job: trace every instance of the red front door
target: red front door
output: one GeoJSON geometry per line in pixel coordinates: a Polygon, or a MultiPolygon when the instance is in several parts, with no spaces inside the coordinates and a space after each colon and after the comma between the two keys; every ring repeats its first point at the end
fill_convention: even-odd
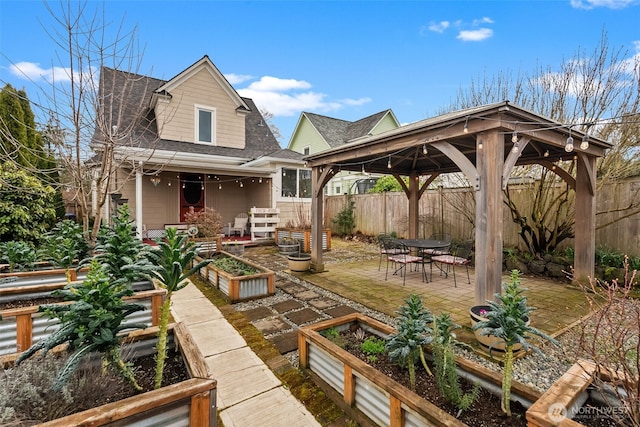
{"type": "Polygon", "coordinates": [[[204,184],[202,175],[194,174],[181,174],[180,177],[181,184],[180,185],[180,222],[185,222],[185,215],[192,206],[195,211],[198,211],[204,209],[204,184]]]}

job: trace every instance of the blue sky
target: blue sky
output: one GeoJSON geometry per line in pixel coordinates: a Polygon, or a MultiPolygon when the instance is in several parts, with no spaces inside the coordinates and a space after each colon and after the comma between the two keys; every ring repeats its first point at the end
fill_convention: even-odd
{"type": "MultiPolygon", "coordinates": [[[[386,109],[392,109],[402,124],[433,116],[455,99],[457,91],[486,74],[530,72],[542,66],[554,69],[578,50],[593,51],[606,31],[610,47],[628,49],[628,58],[640,54],[640,0],[416,1],[128,1],[106,0],[107,19],[114,31],[122,20],[125,29],[137,28],[137,38],[144,51],[140,73],[163,79],[170,79],[206,54],[241,95],[252,98],[260,108],[271,112],[282,134],[281,145],[287,145],[301,112],[306,111],[346,120],[356,120],[386,109]]],[[[59,62],[56,51],[61,52],[44,30],[55,28],[54,20],[40,1],[27,0],[19,1],[0,0],[0,84],[24,88],[32,100],[37,97],[34,84],[15,71],[16,66],[36,80],[48,75],[52,66],[67,66],[59,62]]],[[[55,10],[60,7],[57,0],[50,4],[55,10]]],[[[100,3],[91,1],[91,11],[100,3]]]]}

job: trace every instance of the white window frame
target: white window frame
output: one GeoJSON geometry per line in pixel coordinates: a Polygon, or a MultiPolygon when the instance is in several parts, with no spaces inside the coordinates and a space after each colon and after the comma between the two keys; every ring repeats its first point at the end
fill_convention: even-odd
{"type": "Polygon", "coordinates": [[[216,145],[216,108],[214,107],[199,105],[195,104],[195,120],[194,139],[196,143],[210,145],[216,145]],[[211,115],[211,141],[204,141],[200,140],[200,127],[199,123],[201,111],[209,112],[211,115]]]}
{"type": "Polygon", "coordinates": [[[300,193],[300,171],[311,171],[307,168],[294,167],[296,166],[290,167],[284,167],[284,166],[279,169],[280,188],[278,192],[278,200],[289,201],[293,199],[297,199],[310,200],[311,198],[311,194],[305,197],[301,197],[300,193]],[[284,169],[291,170],[296,170],[296,194],[289,196],[282,196],[282,175],[284,169]]]}

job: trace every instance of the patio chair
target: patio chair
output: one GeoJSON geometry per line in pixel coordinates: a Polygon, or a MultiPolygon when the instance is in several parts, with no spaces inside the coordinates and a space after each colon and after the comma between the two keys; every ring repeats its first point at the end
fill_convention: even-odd
{"type": "Polygon", "coordinates": [[[450,254],[450,250],[452,239],[450,234],[442,233],[436,233],[429,236],[428,240],[436,240],[445,242],[449,243],[447,245],[439,248],[431,249],[424,249],[422,253],[429,256],[446,255],[450,254]]]}
{"type": "Polygon", "coordinates": [[[433,263],[438,263],[442,265],[447,265],[447,272],[440,266],[440,270],[445,273],[445,277],[448,277],[448,267],[451,266],[454,280],[454,287],[457,287],[455,272],[455,266],[465,266],[468,280],[469,285],[470,284],[470,280],[468,268],[473,253],[474,241],[472,240],[468,240],[457,246],[452,249],[451,254],[445,255],[439,255],[430,257],[432,261],[431,268],[432,271],[433,263]]]}
{"type": "MultiPolygon", "coordinates": [[[[388,276],[389,262],[392,262],[395,270],[393,274],[400,272],[400,275],[403,276],[403,287],[406,283],[407,265],[421,263],[423,258],[420,256],[411,255],[407,246],[391,239],[382,241],[384,241],[385,250],[389,253],[397,250],[399,252],[392,255],[387,255],[387,267],[385,277],[386,281],[388,276]],[[399,267],[395,268],[398,263],[399,267]]],[[[426,277],[426,273],[424,269],[424,264],[422,264],[422,271],[423,281],[426,277]]]]}
{"type": "Polygon", "coordinates": [[[235,218],[233,226],[232,227],[230,222],[229,227],[229,233],[230,237],[234,232],[239,232],[241,237],[243,237],[245,232],[247,232],[248,217],[247,213],[239,213],[235,218]]]}
{"type": "Polygon", "coordinates": [[[378,234],[377,239],[378,245],[380,249],[379,272],[381,268],[381,262],[384,256],[388,257],[390,255],[400,254],[401,248],[396,247],[385,248],[385,241],[393,240],[391,236],[387,234],[378,234]]]}

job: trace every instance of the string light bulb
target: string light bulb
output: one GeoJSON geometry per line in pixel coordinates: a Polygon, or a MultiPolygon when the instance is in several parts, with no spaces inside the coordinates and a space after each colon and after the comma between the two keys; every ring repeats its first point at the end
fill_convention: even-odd
{"type": "Polygon", "coordinates": [[[514,153],[517,153],[519,150],[519,143],[517,139],[517,136],[514,135],[515,140],[514,142],[513,140],[514,144],[512,148],[512,152],[514,153]]]}
{"type": "Polygon", "coordinates": [[[518,136],[517,131],[514,131],[512,135],[511,142],[515,144],[516,143],[518,143],[518,136]]]}
{"type": "Polygon", "coordinates": [[[423,155],[427,155],[428,151],[427,146],[426,148],[426,144],[423,144],[422,150],[423,154],[423,155]]]}
{"type": "Polygon", "coordinates": [[[468,124],[469,116],[467,116],[465,120],[465,122],[463,130],[464,133],[468,133],[468,124]]]}
{"type": "Polygon", "coordinates": [[[387,166],[388,169],[391,169],[392,167],[391,160],[391,156],[389,156],[387,166]]]}
{"type": "Polygon", "coordinates": [[[586,134],[582,137],[581,145],[580,143],[580,149],[583,150],[587,150],[589,147],[589,136],[590,135],[586,134]]]}
{"type": "Polygon", "coordinates": [[[243,182],[244,181],[240,180],[239,185],[242,189],[243,186],[243,182]]]}
{"type": "Polygon", "coordinates": [[[259,182],[261,185],[262,181],[262,177],[259,177],[259,182]]]}
{"type": "Polygon", "coordinates": [[[218,188],[220,190],[222,189],[222,185],[220,182],[218,188]]]}
{"type": "Polygon", "coordinates": [[[545,158],[548,157],[549,157],[549,150],[546,150],[543,155],[545,158]]]}
{"type": "Polygon", "coordinates": [[[365,174],[366,173],[364,163],[362,165],[362,173],[365,174]]]}
{"type": "Polygon", "coordinates": [[[477,146],[479,150],[483,149],[483,143],[481,139],[479,142],[478,140],[478,144],[477,146]]]}
{"type": "Polygon", "coordinates": [[[574,141],[571,135],[571,128],[569,128],[569,135],[566,141],[565,147],[565,151],[568,152],[569,152],[573,151],[574,147],[573,143],[574,141]]]}

